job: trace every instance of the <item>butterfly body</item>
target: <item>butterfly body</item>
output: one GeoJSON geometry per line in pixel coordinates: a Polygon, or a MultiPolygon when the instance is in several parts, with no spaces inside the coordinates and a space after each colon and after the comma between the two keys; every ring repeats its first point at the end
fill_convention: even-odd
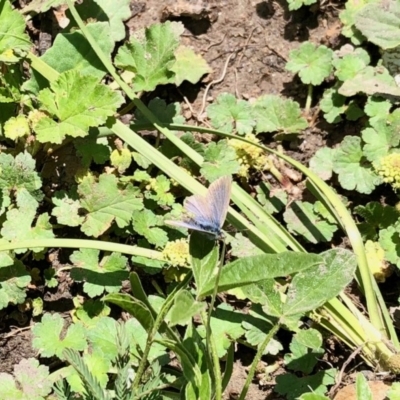
{"type": "Polygon", "coordinates": [[[231,176],[225,176],[220,178],[211,184],[205,196],[199,195],[195,195],[188,197],[184,203],[185,209],[188,215],[183,221],[165,221],[170,225],[181,227],[201,232],[214,239],[218,239],[223,237],[222,227],[226,218],[227,213],[229,206],[231,191],[231,176]]]}

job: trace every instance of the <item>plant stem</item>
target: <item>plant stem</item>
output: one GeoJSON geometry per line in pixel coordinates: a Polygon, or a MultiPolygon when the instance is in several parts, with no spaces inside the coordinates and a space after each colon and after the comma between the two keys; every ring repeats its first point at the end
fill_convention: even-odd
{"type": "Polygon", "coordinates": [[[238,400],[245,400],[246,396],[248,390],[258,364],[260,361],[264,351],[266,347],[270,341],[280,328],[280,323],[276,323],[271,329],[266,337],[262,343],[258,348],[257,352],[254,358],[249,371],[244,385],[238,400]]]}
{"type": "Polygon", "coordinates": [[[310,83],[308,86],[308,90],[306,102],[305,107],[305,115],[308,116],[311,106],[312,101],[313,87],[310,83]]]}

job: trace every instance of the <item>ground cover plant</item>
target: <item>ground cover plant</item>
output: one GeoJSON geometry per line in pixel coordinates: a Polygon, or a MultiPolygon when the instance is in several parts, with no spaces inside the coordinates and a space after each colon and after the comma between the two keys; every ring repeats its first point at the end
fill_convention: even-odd
{"type": "MultiPolygon", "coordinates": [[[[251,44],[252,31],[238,51],[229,50],[218,77],[201,53],[187,44],[187,36],[197,36],[196,29],[216,23],[221,4],[199,2],[191,5],[175,2],[161,8],[152,22],[140,27],[128,23],[141,13],[155,13],[150,4],[126,0],[40,1],[23,2],[0,0],[0,185],[0,271],[1,359],[7,361],[0,369],[0,399],[171,399],[274,398],[318,400],[332,398],[346,382],[345,373],[364,368],[387,373],[393,385],[384,390],[388,399],[398,399],[400,390],[394,379],[400,368],[396,313],[398,305],[397,269],[400,265],[400,220],[397,192],[400,187],[398,52],[400,41],[400,7],[396,1],[346,2],[335,16],[341,23],[336,42],[294,41],[283,66],[303,96],[286,96],[258,88],[257,96],[241,95],[238,87],[208,96],[213,87],[223,82],[233,57],[241,62],[251,44]],[[191,195],[205,196],[204,207],[219,200],[207,186],[232,176],[230,203],[223,239],[166,223],[188,219],[183,200],[191,195]],[[298,144],[310,140],[318,120],[335,133],[302,159],[298,144]],[[10,341],[28,332],[28,346],[14,359],[10,341]],[[52,17],[53,27],[47,49],[40,48],[52,17]],[[188,96],[197,88],[203,90],[195,109],[188,96]]],[[[287,2],[286,12],[324,13],[323,5],[315,12],[318,2],[287,2]]],[[[372,388],[361,374],[356,376],[353,399],[373,398],[372,388]]],[[[260,1],[253,10],[261,18],[270,19],[268,4],[260,1]]],[[[208,43],[208,50],[225,42],[208,43]]]]}

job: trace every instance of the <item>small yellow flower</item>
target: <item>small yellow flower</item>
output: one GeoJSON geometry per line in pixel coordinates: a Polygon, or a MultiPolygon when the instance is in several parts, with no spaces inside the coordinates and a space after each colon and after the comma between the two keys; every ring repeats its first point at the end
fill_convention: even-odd
{"type": "Polygon", "coordinates": [[[188,267],[190,262],[189,245],[188,241],[185,239],[180,239],[167,243],[163,251],[163,255],[169,264],[175,267],[188,267]]]}
{"type": "Polygon", "coordinates": [[[375,166],[376,172],[382,177],[384,182],[389,184],[395,189],[400,189],[400,153],[392,153],[382,158],[378,166],[375,166]]]}
{"type": "MultiPolygon", "coordinates": [[[[244,177],[249,177],[249,169],[254,169],[259,171],[264,169],[267,159],[266,155],[265,155],[263,150],[255,146],[237,139],[230,139],[228,142],[236,151],[237,160],[240,165],[240,169],[237,175],[244,177]]],[[[254,143],[259,144],[260,142],[254,134],[247,134],[244,138],[254,143]]]]}

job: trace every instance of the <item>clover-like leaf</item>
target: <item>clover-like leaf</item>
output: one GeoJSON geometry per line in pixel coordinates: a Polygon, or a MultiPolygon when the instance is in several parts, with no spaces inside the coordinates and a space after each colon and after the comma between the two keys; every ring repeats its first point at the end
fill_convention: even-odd
{"type": "Polygon", "coordinates": [[[134,72],[133,82],[132,80],[134,91],[150,91],[155,90],[156,86],[174,82],[174,73],[171,69],[175,62],[175,57],[174,53],[178,46],[179,42],[179,36],[176,27],[179,24],[168,21],[162,24],[156,24],[145,29],[144,35],[140,33],[131,37],[130,42],[120,48],[116,57],[115,62],[118,67],[134,72]]]}
{"type": "Polygon", "coordinates": [[[337,226],[324,218],[321,214],[317,213],[312,203],[297,201],[292,203],[290,207],[284,213],[284,218],[287,224],[288,230],[293,233],[300,235],[312,243],[318,243],[324,241],[328,241],[332,239],[333,233],[337,230],[337,226]]]}
{"type": "Polygon", "coordinates": [[[123,98],[120,93],[114,92],[108,87],[98,82],[98,78],[91,76],[85,76],[73,70],[61,74],[57,80],[51,83],[51,88],[40,91],[38,98],[41,104],[41,109],[47,111],[52,118],[46,117],[39,120],[35,127],[38,141],[42,142],[61,143],[66,135],[74,137],[82,137],[87,136],[90,127],[96,127],[104,123],[108,117],[113,115],[117,109],[123,102],[123,98]]]}
{"type": "Polygon", "coordinates": [[[121,287],[121,282],[128,278],[127,265],[127,258],[118,253],[112,253],[108,256],[103,257],[101,261],[99,259],[99,251],[92,249],[84,249],[73,252],[70,258],[75,267],[71,270],[71,278],[77,281],[84,281],[83,289],[90,297],[101,296],[104,292],[111,293],[118,292],[121,287]]]}
{"type": "Polygon", "coordinates": [[[303,83],[307,84],[311,84],[315,86],[321,84],[325,78],[329,76],[332,70],[332,60],[333,54],[332,50],[323,45],[316,47],[312,42],[305,42],[297,49],[290,52],[289,61],[286,66],[286,69],[290,71],[298,74],[303,83]]]}
{"type": "Polygon", "coordinates": [[[238,172],[240,167],[239,163],[236,158],[236,153],[234,149],[227,144],[226,140],[222,140],[217,143],[212,142],[208,145],[204,154],[204,161],[201,168],[201,174],[205,176],[208,180],[212,181],[222,176],[226,175],[230,175],[238,172]]]}
{"type": "Polygon", "coordinates": [[[291,133],[299,133],[308,126],[308,124],[305,118],[301,116],[301,112],[299,104],[289,99],[285,99],[279,96],[273,95],[265,95],[258,98],[253,105],[252,113],[253,117],[256,121],[256,132],[280,132],[288,134],[291,133]]]}
{"type": "Polygon", "coordinates": [[[84,350],[87,346],[85,335],[85,328],[80,324],[71,324],[66,331],[64,329],[64,319],[58,314],[45,314],[40,323],[36,323],[32,330],[33,338],[32,344],[34,348],[38,350],[42,357],[49,357],[56,356],[61,359],[63,359],[63,351],[68,348],[79,351],[84,350]],[[65,334],[61,335],[64,330],[65,334]]]}
{"type": "Polygon", "coordinates": [[[26,297],[26,288],[31,281],[31,277],[23,263],[18,260],[13,260],[8,254],[3,252],[4,253],[0,253],[0,309],[4,309],[11,304],[19,304],[23,303],[26,297]]]}
{"type": "Polygon", "coordinates": [[[206,110],[212,124],[216,129],[220,129],[228,133],[235,131],[240,135],[248,134],[252,132],[255,125],[255,122],[251,114],[251,106],[246,100],[239,100],[231,94],[227,93],[222,93],[217,98],[214,103],[208,106],[206,110]]]}
{"type": "Polygon", "coordinates": [[[176,60],[174,65],[171,67],[171,71],[175,72],[175,82],[176,86],[180,86],[184,80],[185,80],[195,85],[200,80],[202,76],[211,72],[211,69],[204,58],[194,52],[191,48],[184,46],[179,46],[175,53],[176,60]]]}
{"type": "Polygon", "coordinates": [[[17,10],[13,10],[10,1],[6,0],[1,3],[0,24],[1,28],[0,37],[0,62],[10,63],[17,62],[21,56],[16,52],[21,51],[27,51],[30,49],[31,45],[29,37],[25,32],[25,21],[22,15],[17,10]]]}
{"type": "Polygon", "coordinates": [[[344,189],[351,190],[357,190],[358,192],[368,194],[372,192],[376,185],[378,185],[381,181],[380,177],[370,168],[364,165],[363,153],[361,147],[361,140],[359,137],[351,136],[346,136],[339,147],[336,150],[334,156],[333,168],[334,172],[338,174],[339,182],[344,189]]]}
{"type": "Polygon", "coordinates": [[[98,181],[94,177],[90,176],[84,178],[78,188],[81,206],[87,213],[81,228],[86,235],[97,237],[106,231],[111,225],[114,220],[120,228],[126,227],[129,223],[131,219],[133,211],[143,209],[142,199],[138,197],[138,193],[133,186],[129,184],[124,187],[119,186],[117,178],[113,175],[101,174],[98,181]]]}
{"type": "Polygon", "coordinates": [[[168,236],[166,232],[160,228],[156,226],[160,224],[159,218],[150,210],[146,209],[141,211],[135,211],[132,215],[132,222],[134,230],[138,233],[143,236],[147,239],[149,243],[162,247],[168,242],[168,236]]]}

